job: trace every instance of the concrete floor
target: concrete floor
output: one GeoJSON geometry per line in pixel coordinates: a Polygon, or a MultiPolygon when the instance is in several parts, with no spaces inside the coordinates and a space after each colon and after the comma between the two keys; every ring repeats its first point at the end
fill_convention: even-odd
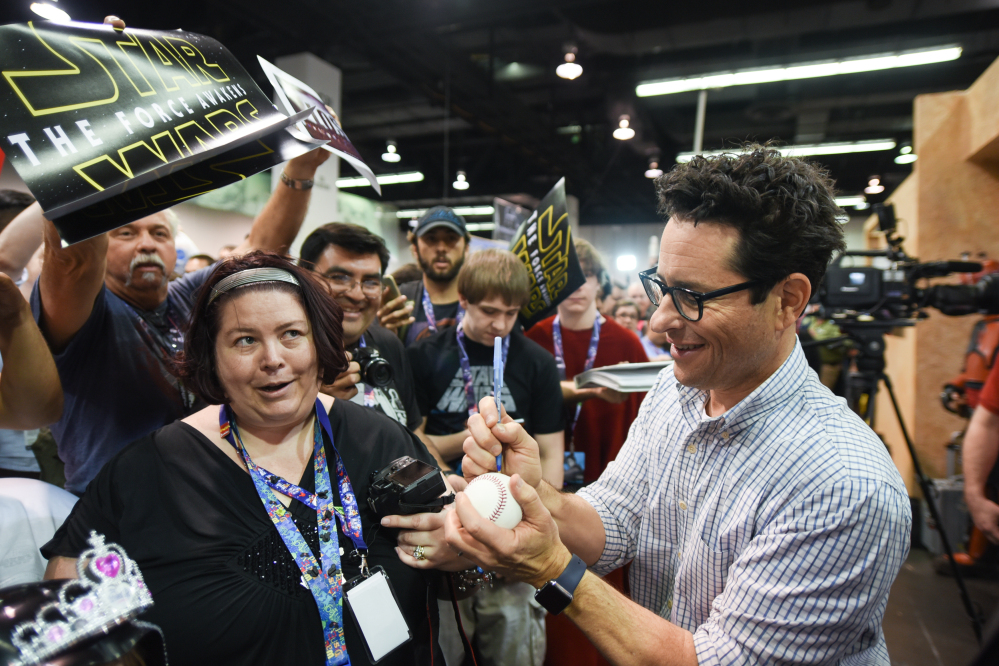
{"type": "MultiPolygon", "coordinates": [[[[889,655],[894,666],[968,666],[979,650],[969,618],[964,609],[957,585],[953,579],[936,574],[932,567],[932,555],[924,549],[912,549],[892,588],[883,624],[889,655]]],[[[999,607],[999,580],[965,579],[972,602],[979,604],[986,622],[999,607]]]]}

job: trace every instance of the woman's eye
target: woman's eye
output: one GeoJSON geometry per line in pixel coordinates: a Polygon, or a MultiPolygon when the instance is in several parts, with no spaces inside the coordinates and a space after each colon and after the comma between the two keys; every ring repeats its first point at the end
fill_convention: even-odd
{"type": "Polygon", "coordinates": [[[303,334],[299,331],[295,330],[289,330],[285,332],[285,337],[288,338],[296,338],[301,336],[303,334]]]}
{"type": "Polygon", "coordinates": [[[236,344],[239,346],[247,346],[251,344],[256,340],[250,336],[243,336],[237,340],[236,344]]]}

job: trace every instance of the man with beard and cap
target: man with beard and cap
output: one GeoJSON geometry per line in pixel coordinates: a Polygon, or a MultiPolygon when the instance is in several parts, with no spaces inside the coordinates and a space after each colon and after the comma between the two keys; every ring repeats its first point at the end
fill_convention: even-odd
{"type": "MultiPolygon", "coordinates": [[[[177,217],[169,208],[90,239],[63,248],[58,232],[35,203],[20,215],[33,216],[44,229],[45,248],[42,271],[31,295],[31,309],[53,353],[65,393],[65,406],[61,418],[50,426],[65,466],[66,489],[79,495],[108,460],[129,443],[196,410],[195,399],[171,372],[175,354],[183,349],[185,327],[197,293],[213,269],[205,268],[169,282],[177,260],[175,244],[177,217]]],[[[285,252],[298,232],[307,210],[314,173],[330,153],[318,149],[285,163],[282,180],[254,222],[247,239],[236,251],[240,254],[256,249],[285,252]]]]}
{"type": "Polygon", "coordinates": [[[423,280],[400,285],[400,292],[413,303],[412,322],[408,327],[399,329],[400,336],[407,347],[422,338],[459,323],[463,314],[458,301],[457,277],[467,255],[470,237],[464,218],[449,207],[441,205],[427,210],[420,218],[415,229],[410,236],[411,250],[423,273],[423,280]]]}

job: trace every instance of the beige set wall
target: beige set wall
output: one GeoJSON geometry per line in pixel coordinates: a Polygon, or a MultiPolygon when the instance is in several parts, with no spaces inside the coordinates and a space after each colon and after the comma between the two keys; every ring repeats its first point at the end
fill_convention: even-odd
{"type": "MultiPolygon", "coordinates": [[[[999,59],[966,91],[917,96],[914,105],[914,149],[919,158],[912,173],[888,200],[894,203],[906,251],[924,261],[959,259],[962,252],[985,252],[992,257],[999,257],[999,59]]],[[[931,477],[944,477],[946,466],[946,445],[952,432],[964,428],[965,421],[943,410],[938,397],[944,384],[960,371],[971,330],[978,317],[948,317],[929,309],[930,318],[887,338],[887,372],[892,379],[923,470],[931,477]]],[[[913,495],[918,495],[910,458],[895,420],[886,391],[880,392],[877,405],[876,430],[885,436],[894,460],[913,495]]]]}

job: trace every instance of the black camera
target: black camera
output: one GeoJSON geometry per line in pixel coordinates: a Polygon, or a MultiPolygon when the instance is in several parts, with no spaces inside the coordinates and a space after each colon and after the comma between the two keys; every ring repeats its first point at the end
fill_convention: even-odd
{"type": "Polygon", "coordinates": [[[999,276],[992,274],[985,276],[975,285],[937,285],[921,287],[917,284],[919,280],[950,275],[954,273],[974,273],[982,270],[981,263],[964,261],[940,261],[923,263],[905,254],[902,245],[904,239],[895,235],[896,220],[893,206],[874,205],[878,217],[880,230],[885,233],[888,248],[884,250],[847,251],[840,255],[828,269],[825,279],[815,298],[822,306],[821,316],[841,322],[900,322],[926,318],[923,308],[932,307],[946,315],[957,316],[978,313],[999,315],[999,276]],[[888,267],[846,265],[847,257],[887,258],[888,267]]]}
{"type": "Polygon", "coordinates": [[[372,472],[368,493],[368,504],[378,516],[395,515],[407,515],[428,512],[439,512],[445,505],[454,501],[454,495],[441,496],[448,490],[439,469],[406,455],[393,461],[385,468],[372,472]]]}
{"type": "Polygon", "coordinates": [[[364,347],[356,350],[353,354],[354,359],[360,366],[361,381],[369,385],[381,388],[385,388],[389,386],[393,378],[393,371],[391,365],[380,354],[377,349],[370,347],[364,347]]]}

